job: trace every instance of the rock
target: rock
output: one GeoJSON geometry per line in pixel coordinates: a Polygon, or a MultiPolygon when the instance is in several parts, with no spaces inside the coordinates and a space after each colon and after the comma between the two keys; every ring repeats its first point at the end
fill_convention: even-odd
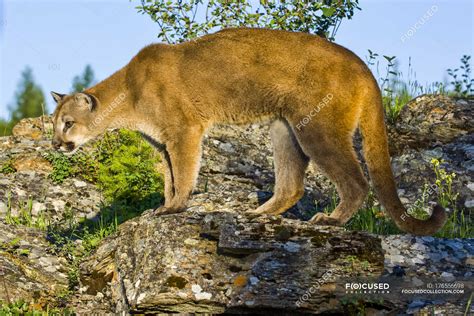
{"type": "Polygon", "coordinates": [[[46,136],[53,131],[51,118],[45,115],[38,118],[29,118],[23,119],[13,127],[12,134],[16,137],[22,137],[31,139],[36,140],[46,136]]]}
{"type": "Polygon", "coordinates": [[[64,292],[68,286],[67,274],[69,269],[64,260],[60,260],[56,255],[52,254],[51,246],[45,238],[43,232],[31,228],[21,227],[14,227],[0,223],[0,271],[0,301],[17,301],[21,299],[28,302],[41,299],[40,301],[52,303],[58,295],[64,292]]]}
{"type": "Polygon", "coordinates": [[[468,257],[465,262],[467,264],[465,265],[470,265],[474,267],[474,257],[470,256],[472,257],[468,257]]]}
{"type": "MultiPolygon", "coordinates": [[[[416,98],[409,102],[403,109],[395,123],[387,126],[389,133],[389,142],[392,159],[392,164],[399,190],[403,190],[407,193],[403,195],[404,203],[410,205],[421,198],[424,185],[431,185],[437,180],[430,162],[432,158],[442,159],[446,162],[442,167],[449,173],[455,172],[457,176],[453,183],[453,191],[459,193],[458,208],[472,208],[470,201],[473,200],[472,190],[468,186],[474,175],[474,133],[474,124],[472,119],[474,110],[474,99],[468,99],[461,103],[454,98],[438,95],[425,95],[416,98]]],[[[431,201],[436,201],[436,196],[432,195],[427,198],[431,201]]]]}
{"type": "Polygon", "coordinates": [[[57,224],[64,227],[68,225],[69,216],[73,216],[76,222],[80,220],[84,217],[93,218],[99,213],[102,199],[102,195],[97,188],[92,185],[88,185],[85,181],[77,179],[67,179],[60,185],[53,183],[44,169],[39,168],[34,171],[29,171],[23,170],[8,174],[0,174],[0,220],[5,218],[8,199],[10,199],[11,209],[12,215],[18,216],[18,211],[25,205],[32,203],[31,213],[33,221],[42,217],[53,224],[57,224]],[[6,205],[3,209],[1,205],[6,205]]]}
{"type": "Polygon", "coordinates": [[[465,207],[468,208],[474,208],[474,199],[469,199],[471,200],[466,200],[464,204],[465,207]]]}
{"type": "Polygon", "coordinates": [[[21,154],[16,156],[13,162],[13,165],[17,172],[26,171],[32,171],[44,173],[49,173],[52,171],[52,167],[50,163],[39,154],[41,153],[36,153],[30,154],[21,154]]]}
{"type": "Polygon", "coordinates": [[[0,202],[0,216],[2,217],[6,215],[8,210],[7,204],[1,201],[0,202]]]}
{"type": "Polygon", "coordinates": [[[392,273],[394,276],[401,277],[405,275],[405,269],[404,271],[403,267],[397,265],[393,267],[392,273]]]}
{"type": "Polygon", "coordinates": [[[427,303],[421,300],[414,300],[408,305],[409,311],[413,312],[425,306],[426,304],[427,303]]]}
{"type": "MultiPolygon", "coordinates": [[[[370,247],[364,246],[378,237],[362,233],[353,233],[335,228],[316,227],[293,219],[307,219],[330,204],[334,188],[315,165],[310,164],[305,178],[305,196],[281,218],[246,219],[243,213],[256,208],[271,197],[274,183],[272,151],[268,126],[255,124],[250,126],[214,126],[204,139],[202,165],[196,189],[190,200],[188,213],[156,219],[148,215],[123,223],[118,234],[103,241],[98,250],[81,266],[83,286],[66,302],[78,315],[153,312],[202,313],[273,313],[277,311],[288,314],[316,312],[343,313],[339,300],[330,297],[337,296],[342,275],[356,273],[389,276],[399,280],[439,280],[443,275],[458,280],[472,277],[474,247],[472,239],[445,239],[430,237],[416,238],[409,235],[379,236],[380,242],[370,247]],[[369,250],[384,252],[380,262],[359,260],[369,250]],[[330,279],[318,284],[332,270],[336,281],[330,279]],[[318,285],[314,295],[307,291],[318,285]],[[299,308],[293,303],[301,297],[299,308]],[[343,248],[336,247],[342,241],[343,248]],[[362,249],[360,253],[349,252],[362,249]]],[[[473,213],[463,208],[472,208],[474,185],[474,135],[472,131],[472,100],[465,101],[443,96],[424,96],[411,101],[394,126],[388,126],[393,167],[401,200],[408,206],[421,198],[424,184],[433,184],[436,178],[430,162],[431,158],[443,158],[446,162],[443,166],[448,173],[456,172],[451,189],[458,194],[458,210],[464,210],[467,220],[473,213]]],[[[65,226],[71,213],[75,221],[84,218],[96,218],[100,211],[101,195],[97,188],[80,178],[69,178],[59,185],[52,182],[49,176],[51,166],[39,155],[50,148],[49,118],[23,120],[14,131],[14,137],[0,137],[0,170],[7,161],[18,171],[0,175],[0,222],[4,225],[10,198],[12,215],[18,215],[21,205],[32,203],[32,219],[43,216],[54,225],[65,226]]],[[[18,247],[12,250],[0,245],[0,266],[7,270],[8,287],[14,289],[16,299],[24,295],[27,300],[33,296],[52,301],[57,290],[64,289],[69,267],[49,249],[41,231],[8,225],[8,229],[0,229],[0,241],[5,230],[9,242],[19,237],[18,247]],[[38,280],[26,275],[29,270],[39,274],[38,280]],[[17,267],[20,263],[28,269],[23,271],[17,267]],[[32,232],[38,239],[27,237],[32,232]]],[[[421,313],[454,311],[464,315],[465,310],[455,309],[460,303],[420,300],[424,307],[415,307],[421,313]]],[[[397,302],[397,305],[367,308],[368,313],[383,314],[389,311],[406,315],[409,302],[397,302]]],[[[356,148],[360,151],[360,136],[356,135],[356,148]]],[[[436,194],[427,197],[429,203],[437,200],[436,194]]],[[[85,249],[79,239],[74,247],[85,249]]],[[[466,289],[472,289],[472,284],[466,283],[466,289]]],[[[3,295],[0,275],[0,296],[3,295]]]]}
{"type": "Polygon", "coordinates": [[[73,180],[73,183],[76,188],[83,188],[87,186],[87,183],[83,181],[77,180],[73,180]]]}
{"type": "Polygon", "coordinates": [[[448,282],[453,281],[455,280],[454,275],[451,273],[447,272],[443,272],[442,271],[441,276],[444,280],[448,282]]]}
{"type": "Polygon", "coordinates": [[[343,310],[341,303],[332,300],[340,279],[363,274],[377,276],[383,272],[383,256],[379,239],[365,233],[345,231],[341,228],[317,226],[305,222],[274,217],[261,217],[253,220],[231,213],[220,212],[204,213],[188,212],[183,214],[157,217],[147,214],[123,224],[116,236],[105,241],[90,258],[81,265],[81,284],[91,296],[110,285],[113,301],[124,302],[113,312],[118,313],[126,310],[130,313],[171,312],[221,313],[226,312],[262,312],[266,310],[293,312],[334,312],[343,310]],[[328,271],[332,277],[327,292],[314,292],[305,302],[304,309],[300,309],[295,303],[328,271]],[[341,270],[347,256],[352,256],[365,263],[355,269],[341,270]],[[192,244],[181,241],[193,240],[192,244]]]}
{"type": "Polygon", "coordinates": [[[38,216],[40,213],[41,212],[45,210],[45,208],[46,208],[44,203],[41,203],[37,201],[35,201],[32,203],[32,207],[31,212],[32,216],[38,216]]]}
{"type": "Polygon", "coordinates": [[[474,116],[474,99],[467,99],[465,103],[459,103],[453,98],[441,95],[424,95],[416,98],[409,102],[402,110],[393,127],[389,129],[391,141],[390,142],[392,152],[398,153],[407,148],[419,149],[428,148],[437,144],[446,144],[461,136],[474,132],[474,123],[472,119],[474,116]]]}
{"type": "Polygon", "coordinates": [[[467,184],[467,187],[472,191],[474,191],[474,183],[471,182],[467,184]]]}

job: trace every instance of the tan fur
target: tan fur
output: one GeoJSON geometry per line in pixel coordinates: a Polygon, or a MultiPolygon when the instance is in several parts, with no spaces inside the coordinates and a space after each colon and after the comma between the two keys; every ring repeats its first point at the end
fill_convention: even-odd
{"type": "Polygon", "coordinates": [[[310,159],[317,164],[337,187],[341,202],[330,216],[318,214],[312,219],[317,224],[344,225],[363,203],[368,187],[352,147],[352,137],[359,124],[364,138],[364,148],[371,177],[380,201],[401,229],[416,234],[433,234],[445,223],[445,213],[439,206],[428,221],[421,221],[408,216],[402,217],[405,211],[397,195],[388,153],[380,91],[369,69],[356,55],[344,48],[319,37],[307,34],[259,29],[229,29],[178,45],[155,44],[145,47],[123,68],[107,79],[78,95],[54,97],[59,101],[54,118],[56,147],[73,142],[75,147],[112,127],[122,127],[138,130],[164,147],[164,157],[168,167],[166,174],[165,206],[158,213],[171,213],[183,210],[197,178],[201,153],[201,140],[206,130],[215,123],[248,123],[268,120],[273,121],[271,135],[274,147],[276,179],[274,197],[252,213],[257,214],[280,214],[296,203],[302,197],[304,172],[310,159]],[[75,121],[74,126],[65,133],[63,123],[69,117],[75,121]]]}

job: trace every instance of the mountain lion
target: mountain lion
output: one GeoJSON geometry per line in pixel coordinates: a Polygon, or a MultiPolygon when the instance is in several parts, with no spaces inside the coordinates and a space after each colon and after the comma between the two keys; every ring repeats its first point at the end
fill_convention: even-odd
{"type": "Polygon", "coordinates": [[[271,121],[271,138],[273,143],[276,181],[273,197],[251,213],[256,214],[281,214],[297,202],[304,193],[304,173],[311,159],[337,187],[340,203],[330,216],[318,212],[311,220],[316,224],[343,225],[350,219],[362,204],[368,191],[368,185],[354,151],[352,140],[355,130],[359,127],[362,134],[365,159],[378,199],[400,229],[418,235],[433,234],[442,227],[446,219],[445,210],[439,206],[434,207],[431,217],[425,221],[413,218],[405,209],[398,197],[390,163],[381,94],[376,81],[367,66],[352,52],[323,38],[304,33],[259,29],[236,28],[225,30],[177,45],[153,44],[142,49],[126,66],[93,87],[73,95],[52,94],[58,105],[54,114],[54,130],[53,147],[74,153],[78,147],[110,128],[127,128],[137,130],[161,148],[167,167],[165,174],[165,203],[155,213],[168,214],[183,211],[197,179],[201,156],[201,142],[206,130],[214,124],[243,124],[265,121],[271,121]]]}

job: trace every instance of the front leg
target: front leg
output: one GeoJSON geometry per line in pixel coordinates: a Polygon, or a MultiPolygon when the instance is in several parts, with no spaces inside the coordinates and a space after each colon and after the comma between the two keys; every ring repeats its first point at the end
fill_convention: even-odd
{"type": "Polygon", "coordinates": [[[162,156],[161,154],[164,164],[165,168],[164,173],[165,186],[164,187],[164,193],[165,201],[171,201],[174,196],[174,184],[172,171],[170,155],[166,149],[162,151],[162,156]]]}
{"type": "Polygon", "coordinates": [[[191,194],[197,179],[201,156],[201,143],[204,129],[200,127],[193,127],[181,129],[174,139],[166,143],[166,150],[168,155],[167,159],[168,169],[168,180],[164,185],[169,187],[164,189],[166,193],[164,206],[156,210],[156,214],[162,215],[183,212],[186,208],[186,204],[191,194]]]}

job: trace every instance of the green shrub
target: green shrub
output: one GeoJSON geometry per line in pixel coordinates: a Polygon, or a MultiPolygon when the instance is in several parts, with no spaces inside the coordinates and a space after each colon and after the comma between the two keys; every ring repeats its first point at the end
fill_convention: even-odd
{"type": "Polygon", "coordinates": [[[155,154],[153,148],[142,140],[140,134],[124,130],[120,130],[117,134],[110,134],[106,136],[105,141],[106,146],[99,150],[98,164],[98,184],[106,199],[110,202],[119,200],[130,202],[142,199],[150,194],[163,191],[163,182],[162,178],[155,170],[155,166],[159,161],[159,156],[155,154]]]}
{"type": "Polygon", "coordinates": [[[103,193],[108,202],[126,201],[130,202],[139,200],[150,194],[164,191],[162,176],[156,172],[155,165],[160,161],[160,157],[148,143],[144,141],[138,133],[125,130],[106,133],[103,138],[92,145],[91,151],[81,151],[70,157],[66,156],[62,153],[54,151],[45,153],[44,157],[52,163],[53,170],[49,176],[55,183],[61,183],[67,178],[78,177],[97,185],[103,193]]]}
{"type": "Polygon", "coordinates": [[[70,159],[61,152],[52,151],[46,153],[42,156],[52,164],[53,170],[49,175],[49,177],[53,182],[57,183],[61,183],[67,178],[74,176],[70,159]]]}
{"type": "Polygon", "coordinates": [[[137,8],[140,13],[149,15],[152,20],[158,24],[159,29],[158,38],[169,43],[174,43],[195,38],[217,30],[232,27],[254,27],[306,32],[321,35],[333,40],[341,22],[345,19],[351,19],[358,8],[358,0],[320,1],[302,1],[298,0],[282,1],[218,1],[214,0],[204,1],[142,1],[137,8]]]}

